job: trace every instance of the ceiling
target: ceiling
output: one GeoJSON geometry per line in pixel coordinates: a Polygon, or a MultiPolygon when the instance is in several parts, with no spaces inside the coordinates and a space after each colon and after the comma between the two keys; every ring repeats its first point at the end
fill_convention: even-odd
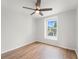
{"type": "MultiPolygon", "coordinates": [[[[77,0],[42,0],[41,3],[41,8],[54,8],[52,9],[54,10],[50,11],[41,12],[45,15],[43,16],[47,16],[59,13],[67,11],[73,9],[77,8],[77,3],[78,5],[77,1],[78,2],[77,0]]],[[[31,8],[35,8],[35,4],[36,0],[6,0],[8,1],[4,0],[6,1],[7,8],[11,9],[17,11],[15,12],[25,13],[29,15],[34,11],[22,8],[22,6],[31,7],[31,8]]],[[[38,15],[32,15],[36,17],[36,16],[40,16],[38,15]]]]}

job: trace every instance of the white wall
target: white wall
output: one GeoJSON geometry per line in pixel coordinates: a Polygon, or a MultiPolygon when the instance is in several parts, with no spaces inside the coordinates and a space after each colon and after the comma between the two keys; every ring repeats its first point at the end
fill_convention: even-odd
{"type": "Polygon", "coordinates": [[[30,15],[28,15],[25,13],[19,12],[19,10],[15,10],[18,8],[16,8],[17,4],[16,6],[11,5],[15,2],[11,2],[11,0],[2,0],[2,4],[1,7],[2,5],[1,12],[1,36],[2,34],[1,39],[1,46],[2,44],[1,50],[2,48],[1,52],[3,53],[14,49],[22,46],[28,44],[32,42],[34,42],[34,35],[35,23],[33,19],[30,15]],[[10,8],[13,7],[14,7],[14,9],[10,8]]]}
{"type": "Polygon", "coordinates": [[[58,16],[58,40],[57,41],[55,40],[48,40],[44,38],[44,21],[46,17],[44,18],[40,18],[36,19],[37,23],[37,27],[36,31],[37,29],[36,35],[37,35],[36,39],[39,39],[36,41],[38,41],[50,44],[57,46],[58,46],[70,49],[75,50],[75,48],[77,52],[77,10],[76,9],[74,10],[67,11],[56,15],[49,16],[51,17],[56,16],[58,16]]]}

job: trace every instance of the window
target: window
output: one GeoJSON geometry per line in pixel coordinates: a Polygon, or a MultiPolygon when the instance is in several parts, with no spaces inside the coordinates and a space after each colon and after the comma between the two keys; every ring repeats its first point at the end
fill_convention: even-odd
{"type": "Polygon", "coordinates": [[[57,26],[57,22],[52,20],[48,20],[48,31],[47,29],[48,33],[47,32],[48,36],[56,36],[56,32],[57,28],[56,30],[57,26]]]}
{"type": "Polygon", "coordinates": [[[57,33],[58,34],[57,28],[58,30],[57,25],[57,19],[59,18],[55,17],[50,17],[52,18],[46,18],[45,21],[45,39],[57,40],[57,35],[58,37],[57,33]]]}

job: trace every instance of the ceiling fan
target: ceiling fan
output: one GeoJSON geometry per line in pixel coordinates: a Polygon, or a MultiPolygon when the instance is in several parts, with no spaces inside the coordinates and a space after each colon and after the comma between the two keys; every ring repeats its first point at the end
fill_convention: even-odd
{"type": "Polygon", "coordinates": [[[43,15],[42,11],[51,11],[53,9],[51,8],[41,8],[43,9],[40,8],[41,2],[41,0],[37,0],[36,5],[35,3],[36,8],[34,9],[35,8],[24,7],[23,5],[23,8],[27,9],[34,10],[34,12],[30,14],[32,15],[36,13],[36,14],[40,14],[42,17],[43,15]]]}

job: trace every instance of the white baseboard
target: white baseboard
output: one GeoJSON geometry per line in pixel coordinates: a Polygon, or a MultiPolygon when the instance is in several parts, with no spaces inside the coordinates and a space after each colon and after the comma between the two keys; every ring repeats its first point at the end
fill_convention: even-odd
{"type": "Polygon", "coordinates": [[[33,42],[30,42],[26,44],[24,44],[14,48],[6,50],[1,52],[1,54],[14,50],[23,46],[28,45],[36,41],[31,41],[33,42]]]}
{"type": "Polygon", "coordinates": [[[79,49],[75,49],[76,54],[78,57],[78,51],[77,50],[79,49]]]}
{"type": "Polygon", "coordinates": [[[37,41],[40,42],[48,44],[59,47],[66,49],[73,50],[75,51],[75,49],[64,46],[56,44],[51,43],[53,44],[43,41],[37,41]]]}

